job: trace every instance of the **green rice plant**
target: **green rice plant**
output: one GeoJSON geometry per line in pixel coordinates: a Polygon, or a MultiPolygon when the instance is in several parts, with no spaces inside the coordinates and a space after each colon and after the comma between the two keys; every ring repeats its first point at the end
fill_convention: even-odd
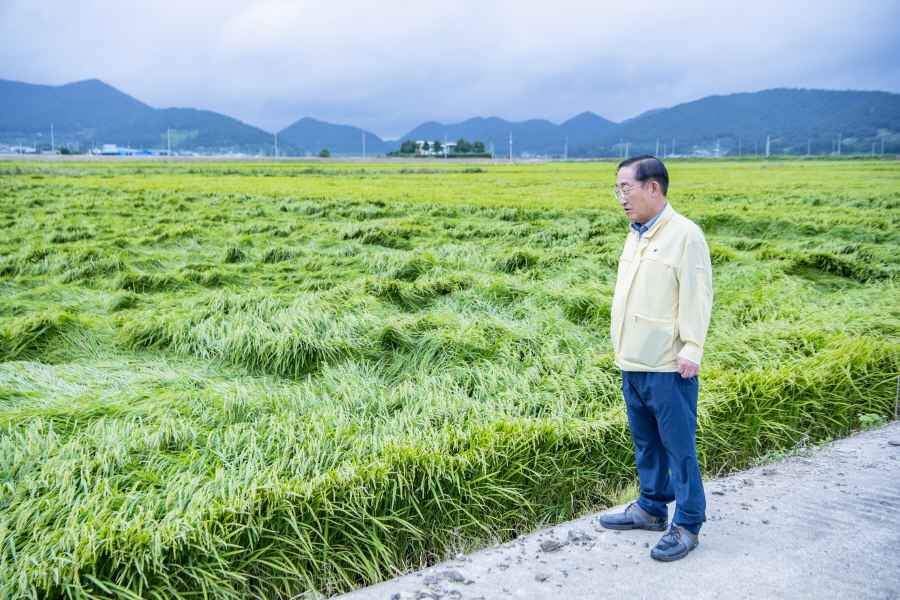
{"type": "Polygon", "coordinates": [[[494,270],[506,273],[514,273],[521,270],[531,268],[537,265],[541,257],[535,253],[522,250],[514,250],[497,258],[494,264],[494,270]]]}
{"type": "Polygon", "coordinates": [[[65,265],[66,269],[56,278],[59,283],[67,284],[84,279],[96,279],[98,276],[121,271],[126,268],[125,262],[121,258],[115,257],[114,258],[100,259],[90,258],[82,260],[80,263],[72,266],[65,265]]]}
{"type": "MultiPolygon", "coordinates": [[[[358,164],[66,163],[26,162],[0,177],[0,418],[0,596],[30,598],[284,598],[344,591],[627,499],[635,492],[633,450],[608,336],[609,312],[627,222],[611,195],[597,193],[614,180],[614,163],[434,165],[358,164]]],[[[670,198],[676,209],[705,227],[714,259],[715,310],[701,375],[698,445],[705,475],[724,473],[831,440],[891,412],[900,364],[900,214],[890,199],[900,191],[896,165],[885,161],[746,161],[672,161],[670,198]]]]}
{"type": "Polygon", "coordinates": [[[351,240],[358,239],[361,243],[375,245],[383,246],[387,248],[402,249],[410,249],[412,246],[409,241],[377,226],[353,227],[341,234],[341,239],[351,240]]]}
{"type": "Polygon", "coordinates": [[[131,292],[121,291],[110,297],[106,304],[107,312],[117,312],[123,310],[134,308],[138,303],[138,296],[131,292]]]}
{"type": "Polygon", "coordinates": [[[183,278],[179,276],[164,274],[121,273],[112,283],[114,289],[119,290],[125,290],[140,293],[159,293],[186,287],[190,284],[183,278]]]}
{"type": "Polygon", "coordinates": [[[246,252],[238,245],[231,245],[226,248],[221,261],[228,264],[238,263],[247,260],[248,256],[246,252]]]}
{"type": "Polygon", "coordinates": [[[71,330],[80,326],[80,321],[73,315],[69,313],[60,313],[51,315],[27,317],[14,321],[0,330],[0,357],[5,361],[20,360],[40,357],[53,350],[58,337],[71,330]]]}
{"type": "Polygon", "coordinates": [[[303,253],[298,249],[286,247],[270,247],[264,251],[260,258],[260,262],[270,264],[291,260],[303,256],[303,253]]]}
{"type": "Polygon", "coordinates": [[[604,299],[586,293],[570,293],[561,298],[562,306],[566,318],[579,323],[587,323],[599,327],[608,326],[610,319],[611,303],[608,298],[604,299]]]}

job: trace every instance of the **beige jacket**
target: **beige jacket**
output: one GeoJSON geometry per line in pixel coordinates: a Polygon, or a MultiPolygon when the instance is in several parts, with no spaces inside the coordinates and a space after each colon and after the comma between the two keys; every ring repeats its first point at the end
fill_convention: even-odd
{"type": "Polygon", "coordinates": [[[691,221],[675,212],[668,203],[657,221],[638,240],[638,232],[632,229],[627,239],[619,264],[618,275],[611,315],[611,332],[616,365],[624,371],[651,371],[658,372],[677,371],[676,355],[700,364],[710,319],[712,303],[712,273],[709,250],[702,231],[691,221]]]}

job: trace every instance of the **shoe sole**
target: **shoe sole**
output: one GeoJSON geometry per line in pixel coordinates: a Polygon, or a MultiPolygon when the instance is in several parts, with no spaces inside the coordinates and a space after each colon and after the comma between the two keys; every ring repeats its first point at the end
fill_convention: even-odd
{"type": "Polygon", "coordinates": [[[650,556],[655,560],[663,562],[670,562],[682,559],[685,557],[694,549],[699,545],[699,542],[693,546],[682,553],[676,555],[666,556],[660,557],[655,555],[651,550],[650,556]]]}
{"type": "Polygon", "coordinates": [[[629,530],[642,529],[652,531],[664,531],[668,529],[668,523],[666,522],[657,524],[643,525],[636,524],[630,525],[607,524],[600,520],[599,521],[600,525],[605,528],[615,530],[629,530]]]}

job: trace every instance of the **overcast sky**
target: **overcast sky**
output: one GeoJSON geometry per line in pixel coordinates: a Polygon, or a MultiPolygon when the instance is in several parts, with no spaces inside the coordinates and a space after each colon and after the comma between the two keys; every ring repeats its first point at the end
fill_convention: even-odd
{"type": "Polygon", "coordinates": [[[429,120],[452,124],[476,116],[496,116],[516,122],[539,117],[559,123],[587,110],[617,122],[654,108],[668,107],[710,95],[757,91],[779,87],[900,91],[900,3],[896,0],[722,0],[708,1],[636,0],[612,2],[606,0],[500,1],[328,0],[0,0],[0,79],[55,85],[97,78],[154,107],[191,107],[217,111],[273,132],[303,117],[359,126],[390,140],[429,120]]]}

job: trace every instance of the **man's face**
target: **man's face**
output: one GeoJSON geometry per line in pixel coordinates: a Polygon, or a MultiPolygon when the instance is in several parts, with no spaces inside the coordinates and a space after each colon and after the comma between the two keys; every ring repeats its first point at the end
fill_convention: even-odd
{"type": "Polygon", "coordinates": [[[639,224],[647,223],[651,219],[661,210],[659,198],[654,192],[653,182],[648,182],[643,188],[634,177],[634,167],[626,166],[619,170],[616,180],[616,186],[620,193],[619,203],[630,220],[639,224]],[[623,194],[626,190],[628,194],[623,194]]]}

